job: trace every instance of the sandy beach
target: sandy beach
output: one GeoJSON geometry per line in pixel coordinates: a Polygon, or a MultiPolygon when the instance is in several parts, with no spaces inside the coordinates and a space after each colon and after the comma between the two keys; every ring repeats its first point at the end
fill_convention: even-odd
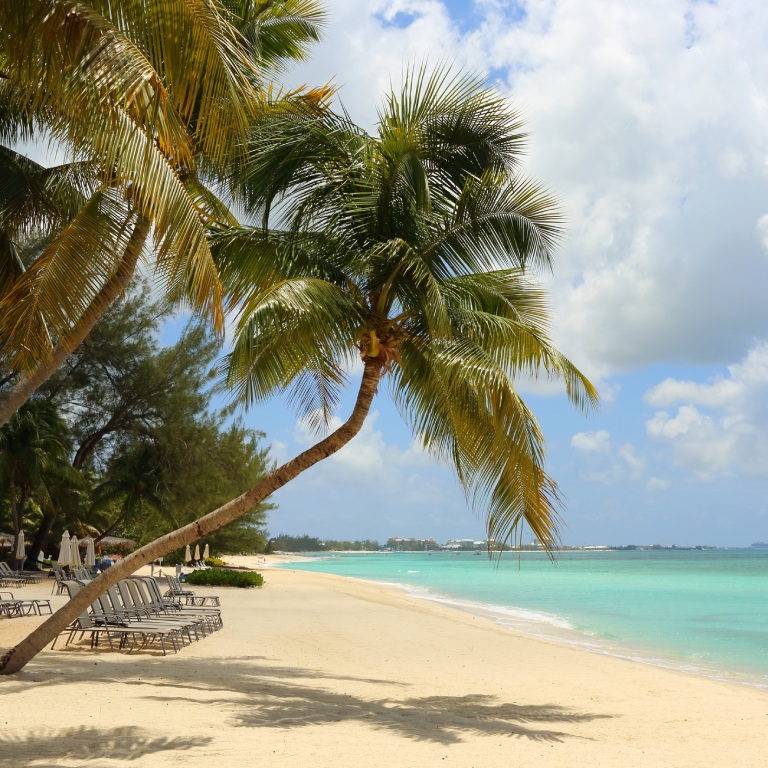
{"type": "MultiPolygon", "coordinates": [[[[169,657],[146,652],[129,654],[81,649],[45,651],[18,675],[0,679],[1,709],[0,768],[57,768],[179,765],[194,768],[217,764],[266,765],[272,768],[416,766],[651,766],[765,766],[768,692],[664,670],[512,634],[485,619],[414,598],[398,590],[328,575],[277,569],[264,562],[266,585],[261,590],[197,589],[199,594],[220,594],[225,628],[169,657]]],[[[41,619],[0,619],[0,647],[8,648],[41,619]]],[[[59,606],[65,598],[50,595],[50,584],[16,590],[18,597],[44,597],[59,606]]]]}

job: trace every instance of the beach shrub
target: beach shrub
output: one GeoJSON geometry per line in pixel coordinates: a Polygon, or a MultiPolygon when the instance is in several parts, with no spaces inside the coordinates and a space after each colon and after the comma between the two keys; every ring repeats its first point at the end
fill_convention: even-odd
{"type": "Polygon", "coordinates": [[[212,567],[221,567],[226,566],[226,562],[220,558],[216,557],[209,557],[204,560],[205,565],[212,567]]]}
{"type": "Polygon", "coordinates": [[[186,578],[186,582],[193,585],[218,586],[227,586],[245,588],[262,586],[264,581],[263,577],[260,573],[249,571],[240,571],[217,568],[211,568],[206,570],[194,571],[188,574],[186,578]]]}

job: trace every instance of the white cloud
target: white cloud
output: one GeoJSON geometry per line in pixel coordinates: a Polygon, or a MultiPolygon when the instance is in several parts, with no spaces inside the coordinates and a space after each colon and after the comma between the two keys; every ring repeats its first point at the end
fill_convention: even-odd
{"type": "Polygon", "coordinates": [[[646,483],[646,489],[650,491],[663,491],[668,489],[671,484],[669,480],[657,477],[650,477],[646,483]]]}
{"type": "Polygon", "coordinates": [[[597,432],[583,432],[575,434],[571,439],[571,446],[575,448],[579,451],[588,452],[599,452],[606,453],[610,451],[610,434],[606,431],[602,430],[597,432]]]}
{"type": "Polygon", "coordinates": [[[645,467],[645,459],[637,455],[633,445],[626,443],[619,448],[618,455],[625,463],[628,470],[633,478],[639,477],[642,473],[645,467]]]}
{"type": "MultiPolygon", "coordinates": [[[[374,410],[369,415],[358,434],[347,444],[323,462],[323,477],[316,476],[315,483],[341,483],[347,485],[357,485],[378,484],[380,488],[397,486],[408,482],[418,475],[419,470],[437,467],[439,463],[413,441],[405,450],[386,441],[381,431],[375,428],[380,413],[374,410]]],[[[294,430],[294,439],[303,449],[317,443],[318,438],[305,421],[298,421],[294,430]]],[[[339,417],[333,416],[330,426],[331,430],[338,428],[343,423],[339,417]]]]}
{"type": "Polygon", "coordinates": [[[651,405],[668,409],[677,405],[677,411],[661,410],[646,422],[647,433],[657,441],[671,447],[675,464],[691,470],[695,478],[702,481],[710,481],[719,476],[749,476],[768,477],[768,342],[761,342],[753,347],[741,363],[729,367],[727,376],[718,376],[705,383],[667,379],[646,393],[645,400],[651,405]]]}
{"type": "Polygon", "coordinates": [[[768,309],[763,286],[768,283],[768,261],[765,257],[764,201],[768,196],[768,59],[762,31],[767,14],[762,0],[733,0],[725,5],[684,0],[561,0],[475,3],[461,23],[452,19],[443,3],[433,0],[329,0],[330,22],[326,41],[293,77],[294,82],[318,83],[337,77],[342,99],[356,120],[370,128],[383,94],[409,63],[444,59],[489,72],[526,115],[532,135],[526,169],[549,185],[561,199],[569,230],[550,282],[556,318],[555,341],[589,377],[602,383],[615,371],[672,359],[721,364],[734,351],[746,351],[751,337],[768,335],[768,309]]]}
{"type": "Polygon", "coordinates": [[[611,442],[610,433],[604,430],[593,432],[576,433],[571,439],[571,446],[577,450],[577,464],[581,478],[590,483],[609,484],[638,479],[643,474],[646,462],[644,457],[638,456],[635,447],[630,443],[624,443],[615,449],[611,442]]]}
{"type": "Polygon", "coordinates": [[[768,253],[768,214],[765,214],[759,218],[757,222],[757,227],[763,249],[768,253]]]}
{"type": "Polygon", "coordinates": [[[329,13],[329,25],[324,42],[315,48],[308,62],[291,71],[292,84],[315,84],[332,81],[340,88],[340,98],[356,122],[367,128],[373,127],[376,119],[376,108],[382,104],[383,95],[389,91],[391,83],[398,83],[405,68],[412,63],[419,63],[427,59],[434,63],[441,59],[454,60],[462,47],[458,31],[443,3],[433,0],[330,0],[326,3],[329,13]]]}

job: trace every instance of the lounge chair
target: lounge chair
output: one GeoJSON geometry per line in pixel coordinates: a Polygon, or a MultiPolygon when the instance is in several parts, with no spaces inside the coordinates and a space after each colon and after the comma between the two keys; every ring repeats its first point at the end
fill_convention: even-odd
{"type": "Polygon", "coordinates": [[[187,633],[195,632],[195,639],[199,639],[201,634],[204,637],[215,628],[208,621],[206,617],[198,614],[181,615],[175,612],[170,612],[166,606],[159,606],[154,604],[143,591],[140,584],[130,578],[124,580],[121,595],[127,594],[123,604],[127,603],[135,610],[146,611],[148,615],[148,620],[174,623],[186,628],[187,633]]]}
{"type": "Polygon", "coordinates": [[[204,621],[211,631],[215,631],[223,627],[220,608],[215,606],[184,605],[172,600],[167,600],[163,597],[155,579],[147,576],[130,576],[126,587],[130,590],[130,582],[135,582],[144,605],[149,606],[153,610],[172,616],[191,618],[195,617],[204,621]]]}
{"type": "Polygon", "coordinates": [[[21,581],[25,584],[39,582],[43,577],[43,575],[24,572],[23,570],[12,570],[7,563],[0,561],[0,579],[5,580],[12,580],[21,581]]]}
{"type": "Polygon", "coordinates": [[[169,587],[164,596],[184,603],[188,605],[201,606],[220,606],[220,601],[218,596],[197,596],[195,592],[184,588],[177,577],[169,575],[166,576],[169,587]]]}
{"type": "Polygon", "coordinates": [[[170,628],[178,632],[183,644],[184,638],[190,643],[199,640],[206,635],[205,627],[194,621],[183,620],[152,614],[144,614],[125,606],[117,596],[116,591],[113,587],[111,591],[99,597],[92,607],[97,623],[105,622],[122,626],[134,626],[139,625],[161,629],[170,628]]]}
{"type": "MultiPolygon", "coordinates": [[[[123,649],[129,640],[134,641],[128,651],[132,651],[140,640],[139,650],[146,648],[151,641],[158,641],[165,656],[168,643],[176,653],[184,644],[184,639],[178,627],[165,624],[159,626],[148,622],[120,623],[111,615],[105,614],[98,600],[91,605],[91,613],[83,612],[61,635],[68,633],[67,646],[78,633],[82,637],[86,633],[91,633],[91,647],[97,646],[100,635],[106,635],[111,648],[114,650],[113,638],[119,640],[118,648],[123,649]]],[[[71,598],[79,592],[82,587],[77,581],[66,581],[65,586],[71,598]]],[[[51,648],[57,643],[55,639],[51,648]]]]}
{"type": "Polygon", "coordinates": [[[43,609],[47,614],[52,614],[52,609],[49,600],[27,599],[16,599],[11,592],[0,592],[0,611],[8,617],[18,616],[43,615],[43,609]]]}

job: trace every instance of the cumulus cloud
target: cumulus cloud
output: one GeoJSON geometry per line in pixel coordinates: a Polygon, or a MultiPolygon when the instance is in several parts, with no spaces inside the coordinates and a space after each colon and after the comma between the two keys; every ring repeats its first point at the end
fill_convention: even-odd
{"type": "Polygon", "coordinates": [[[709,482],[719,476],[768,476],[768,342],[764,341],[753,347],[741,363],[729,366],[726,375],[717,376],[704,383],[667,379],[646,393],[644,400],[652,406],[666,409],[657,411],[646,423],[646,430],[652,438],[671,449],[675,464],[691,471],[696,479],[709,482]]]}
{"type": "Polygon", "coordinates": [[[671,484],[669,480],[663,478],[655,477],[655,476],[649,478],[646,483],[646,489],[650,491],[663,491],[668,489],[671,484]]]}
{"type": "Polygon", "coordinates": [[[485,71],[525,113],[532,134],[527,167],[561,197],[569,232],[550,283],[557,317],[556,342],[594,379],[606,379],[615,371],[672,359],[721,364],[733,350],[746,351],[750,338],[768,335],[768,308],[762,287],[768,283],[764,200],[768,197],[768,54],[762,35],[763,0],[702,3],[689,0],[562,0],[476,3],[464,18],[452,17],[445,3],[434,0],[329,0],[330,22],[327,40],[296,76],[300,81],[316,83],[335,77],[353,117],[368,126],[375,122],[375,105],[408,62],[446,59],[485,71]]]}
{"type": "Polygon", "coordinates": [[[612,444],[610,433],[604,429],[594,432],[581,432],[572,436],[571,445],[577,452],[576,460],[580,477],[587,482],[607,485],[630,480],[636,480],[643,474],[646,462],[644,457],[638,455],[635,446],[630,443],[624,443],[615,448],[612,444]]]}
{"type": "Polygon", "coordinates": [[[765,213],[767,136],[765,85],[768,81],[768,57],[753,20],[763,7],[749,0],[726,4],[657,0],[644,3],[561,0],[544,4],[527,4],[528,16],[505,27],[498,11],[482,38],[492,52],[493,63],[532,118],[531,166],[562,196],[570,233],[551,285],[560,319],[558,337],[567,352],[601,372],[672,359],[709,363],[723,360],[735,349],[746,350],[750,338],[768,332],[768,311],[763,287],[768,281],[768,269],[755,223],[765,213]]]}
{"type": "MultiPolygon", "coordinates": [[[[380,413],[374,409],[369,415],[357,436],[323,463],[323,473],[315,481],[325,484],[341,483],[345,485],[378,485],[382,488],[398,486],[402,488],[419,475],[419,472],[441,466],[414,441],[405,450],[386,440],[381,430],[375,427],[380,413]]],[[[318,438],[305,421],[298,421],[294,431],[294,439],[304,449],[316,443],[318,438]]],[[[341,426],[342,420],[335,415],[330,424],[331,431],[341,426]]]]}
{"type": "Polygon", "coordinates": [[[579,451],[588,452],[597,452],[606,453],[610,451],[610,434],[606,431],[602,430],[597,432],[583,432],[575,434],[571,440],[571,446],[575,448],[579,451]]]}

